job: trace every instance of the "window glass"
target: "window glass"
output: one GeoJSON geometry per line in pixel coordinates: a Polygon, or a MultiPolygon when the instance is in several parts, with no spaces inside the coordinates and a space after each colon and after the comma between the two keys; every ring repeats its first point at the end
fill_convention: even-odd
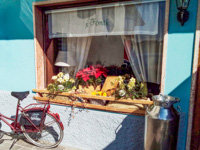
{"type": "Polygon", "coordinates": [[[49,38],[55,40],[55,47],[56,51],[55,55],[55,66],[61,70],[70,73],[71,76],[75,76],[79,70],[92,65],[101,65],[107,68],[109,75],[123,75],[128,74],[134,77],[138,80],[146,83],[150,92],[155,94],[159,93],[159,87],[161,80],[161,70],[164,30],[165,2],[142,3],[127,2],[88,7],[73,8],[67,9],[52,10],[45,12],[48,17],[49,38]]]}

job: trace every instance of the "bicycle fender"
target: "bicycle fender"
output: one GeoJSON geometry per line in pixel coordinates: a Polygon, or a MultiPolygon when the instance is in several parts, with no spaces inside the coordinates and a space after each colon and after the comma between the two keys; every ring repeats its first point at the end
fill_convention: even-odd
{"type": "Polygon", "coordinates": [[[60,119],[60,115],[57,113],[52,113],[48,111],[47,113],[48,113],[54,117],[59,123],[61,127],[62,130],[64,130],[64,127],[62,121],[60,119]]]}

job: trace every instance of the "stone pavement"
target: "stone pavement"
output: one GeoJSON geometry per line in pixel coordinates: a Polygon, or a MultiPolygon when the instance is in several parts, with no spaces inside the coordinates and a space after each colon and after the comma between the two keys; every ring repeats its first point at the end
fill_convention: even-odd
{"type": "MultiPolygon", "coordinates": [[[[11,150],[45,150],[47,149],[37,147],[25,141],[23,137],[21,137],[14,145],[11,150]]],[[[0,145],[0,150],[9,150],[9,149],[13,142],[13,140],[10,140],[10,139],[13,139],[10,136],[4,135],[5,136],[1,139],[9,139],[9,140],[4,140],[5,141],[1,144],[0,145]]],[[[59,145],[58,147],[50,149],[51,150],[79,150],[71,147],[64,147],[59,145]]]]}

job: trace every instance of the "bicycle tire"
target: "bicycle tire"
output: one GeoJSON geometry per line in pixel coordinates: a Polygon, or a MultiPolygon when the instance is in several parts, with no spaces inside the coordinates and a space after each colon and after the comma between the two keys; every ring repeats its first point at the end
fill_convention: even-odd
{"type": "Polygon", "coordinates": [[[0,131],[0,139],[4,136],[4,132],[2,131],[0,131]]]}
{"type": "Polygon", "coordinates": [[[53,148],[59,145],[63,138],[64,133],[58,121],[51,115],[47,113],[46,116],[44,123],[44,130],[43,128],[42,132],[37,132],[27,133],[26,130],[25,126],[23,124],[21,127],[22,130],[24,135],[29,142],[39,147],[44,148],[53,148]],[[49,121],[53,121],[53,123],[49,125],[47,123],[51,122],[49,121]],[[45,137],[49,135],[50,135],[50,137],[45,137]],[[48,135],[43,134],[45,133],[48,134],[48,135]],[[53,125],[55,126],[52,126],[53,125]]]}

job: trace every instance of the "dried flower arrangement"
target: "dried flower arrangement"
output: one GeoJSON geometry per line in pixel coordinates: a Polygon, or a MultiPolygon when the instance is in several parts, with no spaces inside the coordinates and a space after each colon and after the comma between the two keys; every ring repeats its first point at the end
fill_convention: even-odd
{"type": "Polygon", "coordinates": [[[118,85],[115,92],[113,94],[116,98],[117,99],[123,98],[128,99],[126,98],[137,99],[142,98],[146,96],[147,96],[148,92],[147,88],[145,83],[137,81],[134,77],[132,77],[129,79],[128,80],[126,76],[118,76],[118,78],[116,79],[118,83],[118,85]]]}

